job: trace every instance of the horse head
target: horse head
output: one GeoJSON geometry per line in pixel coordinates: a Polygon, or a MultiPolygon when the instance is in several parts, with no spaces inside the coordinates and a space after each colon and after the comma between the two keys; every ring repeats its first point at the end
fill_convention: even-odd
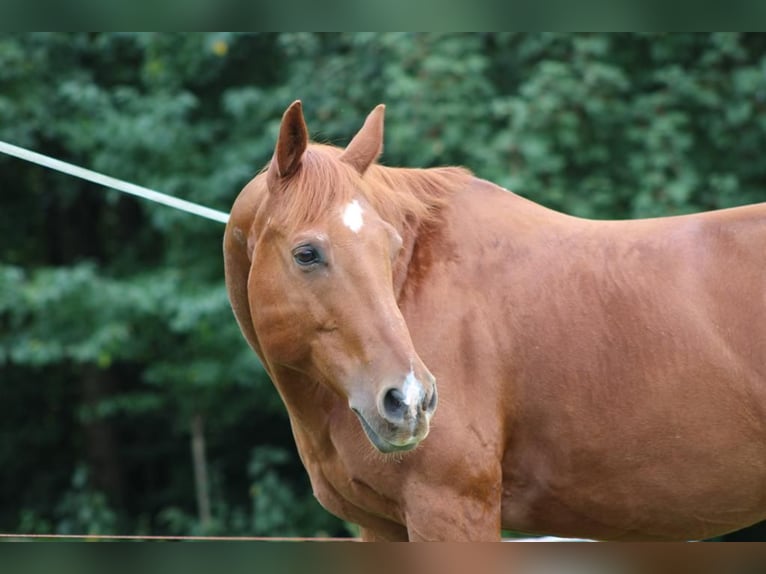
{"type": "Polygon", "coordinates": [[[382,150],[384,106],[376,107],[346,149],[310,144],[300,102],[296,101],[284,113],[273,158],[261,177],[266,185],[265,197],[256,214],[249,238],[252,259],[247,288],[251,314],[261,353],[271,373],[283,369],[302,374],[301,380],[326,386],[347,401],[349,408],[356,414],[370,442],[383,453],[411,450],[425,438],[438,401],[435,380],[416,352],[408,328],[398,306],[393,284],[394,267],[403,245],[400,232],[368,202],[370,186],[383,185],[368,174],[382,150]]]}

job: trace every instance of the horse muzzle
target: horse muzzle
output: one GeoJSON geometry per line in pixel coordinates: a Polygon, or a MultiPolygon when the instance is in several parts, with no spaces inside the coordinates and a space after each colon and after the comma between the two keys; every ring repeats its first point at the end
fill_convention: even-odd
{"type": "Polygon", "coordinates": [[[414,449],[428,434],[430,427],[430,420],[437,407],[438,401],[436,385],[430,373],[427,387],[411,374],[406,377],[402,385],[387,388],[379,394],[375,402],[375,407],[366,409],[351,406],[368,438],[375,448],[384,453],[402,452],[414,449]]]}

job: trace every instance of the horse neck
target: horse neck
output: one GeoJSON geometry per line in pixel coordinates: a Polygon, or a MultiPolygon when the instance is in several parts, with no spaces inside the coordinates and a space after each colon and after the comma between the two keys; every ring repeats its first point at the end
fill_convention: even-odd
{"type": "Polygon", "coordinates": [[[346,425],[355,418],[348,407],[347,401],[334,392],[326,385],[312,379],[306,375],[286,368],[277,367],[271,369],[272,379],[288,412],[294,436],[302,457],[314,460],[330,456],[334,446],[331,437],[334,428],[346,425]]]}
{"type": "Polygon", "coordinates": [[[393,270],[394,295],[398,299],[407,277],[407,271],[418,242],[431,230],[442,225],[443,208],[448,205],[452,196],[469,186],[474,177],[467,169],[453,167],[421,169],[417,168],[403,168],[374,165],[370,174],[378,186],[374,195],[384,200],[378,204],[380,215],[398,231],[402,239],[402,248],[393,270]]]}
{"type": "Polygon", "coordinates": [[[560,229],[570,229],[577,226],[576,219],[535,203],[483,179],[471,177],[463,187],[450,193],[434,218],[404,228],[402,252],[394,267],[394,290],[400,305],[407,292],[419,291],[426,285],[434,264],[460,262],[460,273],[479,273],[473,266],[491,266],[495,258],[498,265],[505,266],[503,259],[531,248],[546,249],[545,237],[557,234],[560,229]]]}
{"type": "Polygon", "coordinates": [[[394,296],[398,302],[403,288],[408,276],[408,271],[418,237],[419,226],[414,228],[406,227],[401,231],[402,243],[402,248],[393,268],[393,284],[394,296]]]}

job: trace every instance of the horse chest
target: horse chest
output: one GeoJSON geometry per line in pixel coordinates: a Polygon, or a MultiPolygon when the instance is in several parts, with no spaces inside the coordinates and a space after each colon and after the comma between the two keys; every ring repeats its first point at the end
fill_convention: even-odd
{"type": "MultiPolygon", "coordinates": [[[[332,440],[327,435],[326,440],[318,441],[319,435],[296,437],[302,460],[310,478],[314,495],[321,505],[331,513],[363,526],[382,521],[400,523],[404,522],[400,504],[387,494],[385,473],[372,471],[367,466],[362,470],[356,468],[358,457],[344,456],[345,452],[342,436],[346,433],[341,433],[332,440]]],[[[357,452],[352,446],[351,451],[357,452]]]]}
{"type": "Polygon", "coordinates": [[[380,492],[376,486],[365,478],[353,475],[336,464],[329,464],[325,462],[306,465],[310,476],[314,495],[323,507],[331,513],[365,527],[380,528],[382,523],[390,523],[403,524],[404,520],[398,503],[380,492]]]}

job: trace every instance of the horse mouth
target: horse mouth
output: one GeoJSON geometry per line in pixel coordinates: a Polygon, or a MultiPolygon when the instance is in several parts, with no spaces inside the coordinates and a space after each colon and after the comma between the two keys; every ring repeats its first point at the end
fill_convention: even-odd
{"type": "Polygon", "coordinates": [[[412,450],[419,444],[420,440],[414,439],[402,445],[395,444],[381,437],[370,425],[358,410],[352,409],[360,421],[362,427],[367,437],[376,449],[385,454],[404,452],[412,450]]]}

